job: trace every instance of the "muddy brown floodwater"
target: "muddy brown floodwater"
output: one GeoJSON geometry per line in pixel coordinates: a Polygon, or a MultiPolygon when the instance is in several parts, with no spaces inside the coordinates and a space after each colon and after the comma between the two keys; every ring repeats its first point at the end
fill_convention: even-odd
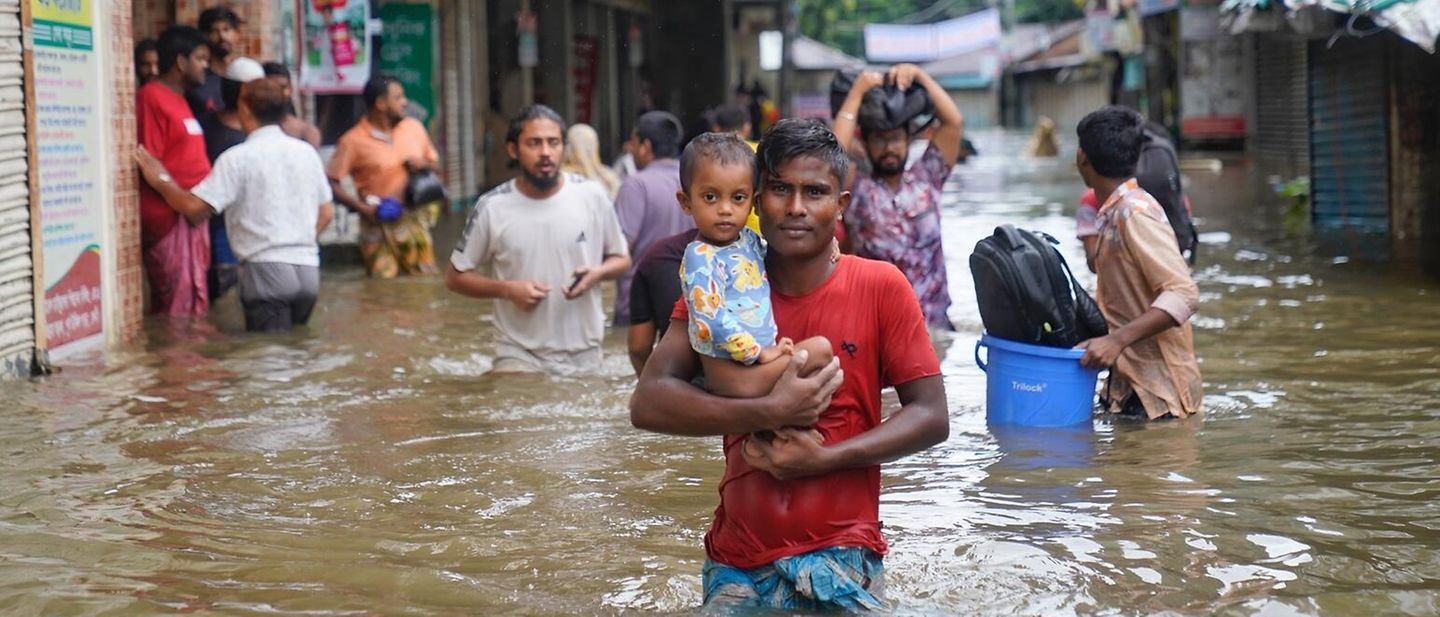
{"type": "MultiPolygon", "coordinates": [[[[486,378],[493,335],[489,305],[451,295],[435,280],[370,281],[349,268],[326,270],[321,305],[309,332],[288,336],[235,336],[235,308],[220,307],[219,329],[151,324],[145,346],[75,366],[46,379],[0,384],[0,610],[5,615],[253,614],[374,615],[693,613],[698,605],[702,536],[712,514],[721,467],[719,440],[662,437],[631,429],[625,404],[633,385],[619,334],[611,333],[604,375],[582,379],[486,378]]],[[[942,446],[885,467],[881,512],[893,547],[887,565],[892,600],[900,614],[1041,615],[1432,615],[1440,612],[1440,308],[1440,287],[1400,268],[1320,255],[1306,237],[1287,228],[1256,172],[1231,159],[1221,173],[1187,173],[1205,241],[1195,273],[1204,303],[1194,323],[1207,393],[1204,418],[1148,424],[1098,422],[1080,431],[990,431],[985,425],[983,377],[971,358],[980,326],[966,260],[974,242],[1002,222],[1018,222],[1059,236],[1072,263],[1083,264],[1073,233],[1073,204],[1081,189],[1067,160],[1037,162],[1017,158],[1023,135],[978,134],[981,156],[952,179],[944,217],[957,334],[940,339],[953,436],[942,446]]]]}

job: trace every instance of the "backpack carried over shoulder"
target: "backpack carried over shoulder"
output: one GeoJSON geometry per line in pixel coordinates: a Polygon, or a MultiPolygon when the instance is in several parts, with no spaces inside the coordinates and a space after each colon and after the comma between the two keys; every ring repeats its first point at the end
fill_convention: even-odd
{"type": "Polygon", "coordinates": [[[978,304],[985,329],[989,335],[1024,343],[1069,348],[1085,340],[1107,334],[1108,326],[1096,302],[1076,280],[1067,263],[1054,246],[1059,242],[1047,234],[1020,230],[1008,224],[996,228],[994,234],[979,241],[970,257],[970,266],[976,287],[978,304]]]}
{"type": "Polygon", "coordinates": [[[1197,232],[1184,199],[1176,150],[1167,135],[1147,125],[1144,129],[1145,140],[1136,169],[1136,178],[1139,185],[1161,205],[1175,233],[1181,253],[1190,264],[1194,265],[1197,242],[1197,232]]]}

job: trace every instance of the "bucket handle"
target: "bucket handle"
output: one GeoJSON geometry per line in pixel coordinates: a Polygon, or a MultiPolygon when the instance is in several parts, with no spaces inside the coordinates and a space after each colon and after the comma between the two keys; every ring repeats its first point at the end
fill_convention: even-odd
{"type": "Polygon", "coordinates": [[[984,340],[978,340],[976,343],[974,355],[977,366],[984,372],[988,372],[987,362],[982,361],[980,353],[981,348],[984,347],[988,350],[988,345],[985,345],[984,340]]]}

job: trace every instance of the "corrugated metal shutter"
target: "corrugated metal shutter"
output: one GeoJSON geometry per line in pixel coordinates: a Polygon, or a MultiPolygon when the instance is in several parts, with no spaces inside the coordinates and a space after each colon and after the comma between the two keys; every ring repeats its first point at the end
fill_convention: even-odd
{"type": "Polygon", "coordinates": [[[0,0],[0,378],[29,374],[35,347],[32,252],[28,183],[28,150],[25,138],[25,117],[20,5],[18,0],[0,0]]]}
{"type": "Polygon", "coordinates": [[[1261,163],[1272,168],[1284,168],[1300,175],[1309,173],[1309,136],[1308,115],[1301,112],[1307,109],[1308,87],[1307,41],[1303,40],[1261,35],[1257,40],[1255,70],[1256,129],[1255,138],[1255,151],[1261,163]]]}
{"type": "Polygon", "coordinates": [[[1383,36],[1363,39],[1343,38],[1327,49],[1325,41],[1312,42],[1310,58],[1310,132],[1313,215],[1317,228],[1339,228],[1370,233],[1387,233],[1389,226],[1389,194],[1387,76],[1383,36]]]}

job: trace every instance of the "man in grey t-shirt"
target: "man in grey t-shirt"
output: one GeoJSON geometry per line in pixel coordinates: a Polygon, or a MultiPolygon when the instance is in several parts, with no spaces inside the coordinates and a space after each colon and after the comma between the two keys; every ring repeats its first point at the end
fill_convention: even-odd
{"type": "Polygon", "coordinates": [[[598,282],[618,279],[630,266],[628,248],[606,192],[596,183],[558,171],[564,148],[564,123],[557,113],[544,105],[532,105],[511,122],[506,141],[507,153],[519,166],[518,176],[480,197],[453,254],[444,280],[448,289],[462,295],[496,300],[495,321],[499,334],[492,372],[541,372],[561,374],[597,369],[601,361],[600,345],[604,335],[604,314],[598,282]],[[493,277],[480,273],[481,269],[493,270],[493,277]]]}

